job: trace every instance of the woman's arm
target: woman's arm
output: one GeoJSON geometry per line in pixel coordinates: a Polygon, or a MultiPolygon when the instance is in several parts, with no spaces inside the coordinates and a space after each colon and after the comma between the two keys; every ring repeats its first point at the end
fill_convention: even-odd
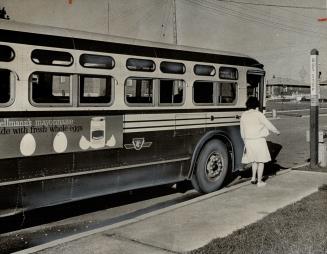
{"type": "Polygon", "coordinates": [[[260,121],[264,124],[266,128],[272,132],[277,134],[279,135],[280,133],[278,129],[264,116],[265,115],[261,113],[260,116],[260,121]]]}
{"type": "Polygon", "coordinates": [[[242,122],[242,118],[241,117],[240,124],[240,133],[243,140],[244,140],[244,126],[242,122]]]}

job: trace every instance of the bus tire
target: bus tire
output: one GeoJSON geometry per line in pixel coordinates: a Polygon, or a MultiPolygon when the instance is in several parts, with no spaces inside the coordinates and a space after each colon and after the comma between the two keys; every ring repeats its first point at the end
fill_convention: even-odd
{"type": "Polygon", "coordinates": [[[191,180],[192,185],[195,190],[200,193],[202,193],[202,190],[200,188],[195,174],[193,174],[191,180]]]}
{"type": "Polygon", "coordinates": [[[225,145],[222,141],[218,140],[211,140],[204,146],[199,155],[194,175],[199,188],[201,192],[206,193],[212,192],[217,190],[222,187],[223,184],[228,173],[228,153],[227,149],[225,145]]]}

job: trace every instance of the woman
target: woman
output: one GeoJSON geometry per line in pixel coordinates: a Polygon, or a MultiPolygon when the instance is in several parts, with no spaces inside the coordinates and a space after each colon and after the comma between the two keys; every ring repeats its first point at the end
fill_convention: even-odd
{"type": "Polygon", "coordinates": [[[243,156],[242,163],[252,163],[252,174],[251,183],[254,184],[256,183],[256,175],[258,175],[257,180],[258,178],[257,185],[258,187],[262,187],[266,185],[266,183],[262,181],[262,177],[264,168],[264,163],[270,161],[271,157],[268,148],[265,137],[269,136],[269,130],[279,135],[280,133],[276,127],[258,110],[259,106],[259,100],[255,97],[249,97],[246,103],[247,110],[242,115],[240,122],[240,129],[242,138],[244,141],[245,147],[243,156]]]}

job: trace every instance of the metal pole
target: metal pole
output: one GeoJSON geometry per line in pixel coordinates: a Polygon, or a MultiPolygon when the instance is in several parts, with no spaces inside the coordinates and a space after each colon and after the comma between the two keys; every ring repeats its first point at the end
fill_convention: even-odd
{"type": "Polygon", "coordinates": [[[319,109],[318,78],[318,57],[319,53],[318,50],[314,49],[312,50],[311,51],[310,63],[311,83],[311,91],[310,96],[311,100],[310,107],[310,167],[312,168],[317,167],[318,163],[318,138],[319,116],[319,109]]]}
{"type": "Polygon", "coordinates": [[[173,8],[173,34],[174,42],[177,46],[178,41],[177,36],[178,36],[177,33],[177,16],[176,1],[174,0],[172,0],[173,8]]]}
{"type": "Polygon", "coordinates": [[[110,36],[110,0],[108,0],[107,6],[108,10],[108,33],[110,36]]]}

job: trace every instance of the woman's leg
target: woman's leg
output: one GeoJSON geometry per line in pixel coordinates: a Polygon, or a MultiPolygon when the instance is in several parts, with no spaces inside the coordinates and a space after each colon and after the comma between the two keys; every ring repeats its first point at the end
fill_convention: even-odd
{"type": "Polygon", "coordinates": [[[262,179],[264,168],[264,163],[258,163],[258,184],[261,183],[262,185],[262,182],[263,184],[262,179]]]}
{"type": "Polygon", "coordinates": [[[256,176],[258,168],[258,163],[254,162],[252,164],[252,176],[251,181],[255,181],[256,180],[256,176]]]}

